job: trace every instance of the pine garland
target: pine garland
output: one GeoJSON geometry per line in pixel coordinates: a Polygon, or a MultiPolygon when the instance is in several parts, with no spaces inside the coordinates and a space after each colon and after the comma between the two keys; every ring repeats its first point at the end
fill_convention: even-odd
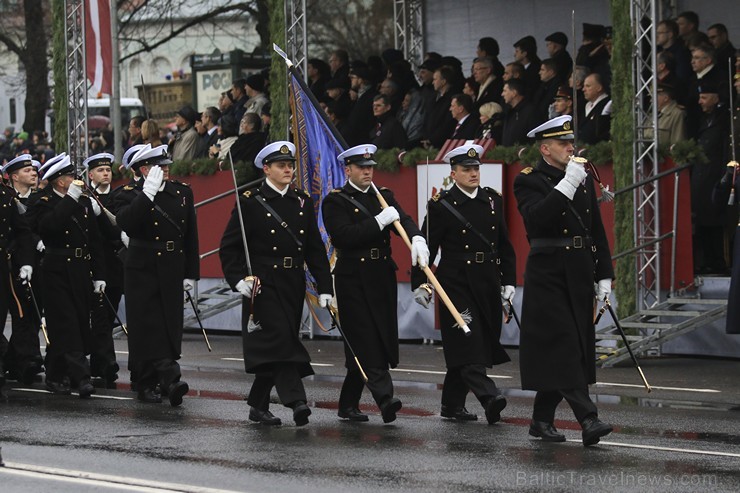
{"type": "Polygon", "coordinates": [[[66,16],[64,0],[52,0],[52,29],[53,33],[52,52],[53,78],[54,84],[52,105],[55,118],[53,137],[56,153],[67,152],[68,120],[68,107],[66,58],[65,37],[65,22],[66,16]]]}
{"type": "MultiPolygon", "coordinates": [[[[271,143],[280,140],[288,140],[287,129],[289,111],[287,97],[287,68],[284,60],[270,48],[271,58],[270,83],[270,99],[272,104],[271,111],[272,117],[268,139],[271,143]]],[[[285,6],[283,0],[269,0],[270,40],[282,48],[286,50],[285,6]]]]}
{"type": "MultiPolygon", "coordinates": [[[[632,83],[632,48],[634,43],[630,15],[630,0],[611,0],[611,9],[613,24],[613,48],[611,64],[612,70],[612,117],[611,128],[612,148],[615,183],[615,189],[622,188],[634,182],[632,157],[633,147],[633,116],[632,112],[634,89],[632,83]]],[[[618,298],[618,314],[621,318],[636,312],[636,279],[635,256],[629,255],[617,260],[615,272],[616,278],[616,287],[615,292],[618,298]]],[[[626,251],[634,246],[634,206],[632,193],[624,193],[615,198],[615,239],[614,252],[626,251]]]]}

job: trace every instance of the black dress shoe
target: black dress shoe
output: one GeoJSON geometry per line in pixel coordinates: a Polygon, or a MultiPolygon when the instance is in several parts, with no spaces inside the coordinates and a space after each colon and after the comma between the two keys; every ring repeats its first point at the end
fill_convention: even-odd
{"type": "Polygon", "coordinates": [[[582,434],[583,446],[590,446],[598,443],[601,437],[607,435],[613,431],[613,427],[599,420],[597,416],[593,415],[585,418],[581,424],[582,428],[582,434]]]}
{"type": "Polygon", "coordinates": [[[500,421],[501,417],[500,412],[506,407],[507,403],[506,398],[502,395],[496,395],[488,400],[485,406],[485,414],[489,425],[500,421]]]}
{"type": "Polygon", "coordinates": [[[186,382],[182,381],[178,381],[173,383],[169,386],[167,394],[172,407],[176,407],[182,404],[183,400],[183,396],[189,391],[189,386],[186,382]]]}
{"type": "Polygon", "coordinates": [[[47,390],[54,394],[59,395],[71,395],[71,387],[68,379],[66,377],[60,382],[54,381],[47,378],[45,383],[47,390]]]}
{"type": "Polygon", "coordinates": [[[162,399],[161,395],[153,389],[145,388],[138,390],[138,395],[137,397],[139,401],[147,403],[161,403],[162,399]]]}
{"type": "Polygon", "coordinates": [[[82,399],[90,398],[91,395],[95,393],[95,389],[91,382],[90,378],[81,378],[78,388],[79,397],[82,399]]]}
{"type": "Polygon", "coordinates": [[[392,422],[396,420],[396,413],[401,409],[402,405],[401,401],[397,398],[391,396],[381,403],[380,407],[382,418],[384,423],[388,423],[392,422]]]}
{"type": "Polygon", "coordinates": [[[362,413],[358,408],[347,408],[343,409],[339,409],[337,414],[340,418],[347,419],[350,421],[361,422],[366,422],[370,419],[366,414],[362,413]]]}
{"type": "Polygon", "coordinates": [[[441,411],[441,416],[445,418],[452,418],[458,421],[474,421],[478,419],[477,415],[468,411],[465,407],[457,408],[453,408],[443,405],[442,404],[441,411]]]}
{"type": "Polygon", "coordinates": [[[281,419],[275,416],[268,410],[260,410],[251,406],[249,414],[249,420],[260,423],[264,425],[272,426],[281,425],[281,419]]]}
{"type": "Polygon", "coordinates": [[[566,442],[566,437],[557,431],[553,424],[545,422],[532,420],[529,429],[529,435],[540,438],[546,442],[566,442]]]}
{"type": "Polygon", "coordinates": [[[297,426],[303,426],[309,423],[308,417],[312,414],[310,409],[303,401],[298,401],[293,407],[293,418],[297,426]]]}
{"type": "Polygon", "coordinates": [[[21,383],[28,386],[33,384],[35,380],[36,376],[40,370],[35,364],[31,364],[22,369],[20,380],[21,383]]]}

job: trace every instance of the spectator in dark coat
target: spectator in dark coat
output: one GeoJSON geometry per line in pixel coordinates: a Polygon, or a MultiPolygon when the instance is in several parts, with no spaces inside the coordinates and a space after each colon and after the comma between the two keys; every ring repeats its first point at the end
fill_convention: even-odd
{"type": "Polygon", "coordinates": [[[450,81],[454,76],[452,70],[447,67],[442,67],[435,71],[433,78],[434,88],[436,92],[436,96],[425,109],[424,124],[424,141],[421,143],[427,147],[440,148],[451,134],[455,127],[455,121],[450,114],[449,111],[451,100],[450,95],[452,94],[450,81]]]}
{"type": "Polygon", "coordinates": [[[692,74],[691,63],[691,54],[679,36],[679,28],[675,21],[670,19],[667,19],[659,22],[656,31],[656,43],[658,46],[658,53],[670,53],[674,62],[674,74],[686,84],[689,80],[692,74]]]}
{"type": "Polygon", "coordinates": [[[485,139],[489,138],[494,140],[497,144],[501,141],[503,126],[503,108],[498,103],[490,102],[481,106],[479,110],[480,116],[479,118],[481,123],[476,132],[475,139],[485,139]]]}
{"type": "Polygon", "coordinates": [[[591,73],[599,73],[607,88],[611,77],[611,71],[609,63],[610,56],[604,43],[604,38],[606,34],[606,28],[602,25],[596,25],[585,23],[583,25],[583,42],[577,53],[576,64],[587,67],[591,73]]]}
{"type": "Polygon", "coordinates": [[[450,107],[450,112],[456,123],[455,128],[449,139],[459,139],[470,140],[474,139],[479,123],[473,114],[473,103],[471,98],[463,93],[460,93],[452,96],[450,107]]]}
{"type": "Polygon", "coordinates": [[[255,113],[247,112],[240,122],[239,135],[236,140],[232,145],[230,150],[232,162],[253,162],[256,156],[265,144],[265,134],[260,131],[262,122],[260,117],[255,113]]]}
{"type": "Polygon", "coordinates": [[[369,137],[374,145],[380,149],[405,148],[408,140],[406,133],[402,125],[396,118],[391,110],[391,106],[389,97],[383,94],[379,94],[374,97],[372,108],[376,123],[375,129],[370,133],[369,137]]]}
{"type": "Polygon", "coordinates": [[[514,45],[515,50],[514,55],[515,61],[521,63],[525,69],[525,73],[523,78],[525,85],[525,92],[524,96],[531,100],[539,84],[539,71],[541,61],[537,55],[536,40],[531,36],[527,36],[517,41],[514,45]]]}
{"type": "Polygon", "coordinates": [[[589,144],[594,144],[600,142],[609,140],[610,136],[610,124],[611,118],[610,114],[611,102],[598,73],[592,73],[586,77],[583,89],[584,96],[586,100],[584,118],[578,122],[578,136],[582,143],[589,144]]]}
{"type": "Polygon", "coordinates": [[[473,64],[473,77],[475,82],[479,84],[479,88],[477,93],[474,98],[475,108],[478,109],[483,104],[490,102],[500,102],[501,98],[500,94],[503,87],[503,80],[493,73],[494,67],[492,60],[487,58],[476,58],[473,64]]]}
{"type": "Polygon", "coordinates": [[[331,77],[330,68],[328,64],[322,60],[317,58],[308,59],[307,68],[307,73],[309,81],[309,88],[317,99],[324,97],[326,90],[325,86],[331,77]]]}
{"type": "Polygon", "coordinates": [[[554,60],[556,68],[557,78],[563,81],[569,77],[572,71],[573,63],[572,57],[567,50],[568,38],[563,32],[555,32],[546,37],[546,48],[551,59],[554,60]]]}
{"type": "Polygon", "coordinates": [[[498,42],[493,37],[485,37],[480,39],[478,45],[476,53],[476,58],[489,58],[493,63],[493,74],[499,79],[503,78],[504,67],[499,58],[500,50],[498,42]]]}
{"type": "Polygon", "coordinates": [[[372,76],[370,70],[366,67],[352,68],[350,76],[352,90],[357,93],[357,99],[350,112],[347,119],[347,133],[344,135],[350,147],[362,144],[366,141],[369,134],[374,125],[373,110],[373,100],[377,93],[372,81],[372,76]]]}
{"type": "Polygon", "coordinates": [[[507,106],[505,110],[503,127],[501,145],[506,146],[511,146],[524,143],[528,132],[532,127],[530,122],[532,117],[532,108],[530,103],[526,100],[524,83],[519,79],[511,79],[504,83],[504,88],[502,94],[503,99],[507,106]]]}

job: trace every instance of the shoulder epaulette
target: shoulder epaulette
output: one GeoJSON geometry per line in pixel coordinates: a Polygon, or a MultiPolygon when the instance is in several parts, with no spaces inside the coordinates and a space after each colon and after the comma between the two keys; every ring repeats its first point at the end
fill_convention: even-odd
{"type": "Polygon", "coordinates": [[[130,185],[127,185],[123,187],[123,190],[128,191],[133,190],[134,188],[134,187],[130,185]]]}
{"type": "Polygon", "coordinates": [[[524,168],[521,172],[521,174],[523,174],[527,175],[531,173],[535,169],[532,167],[526,167],[528,168],[524,168]]]}
{"type": "Polygon", "coordinates": [[[382,191],[389,191],[391,190],[386,187],[380,187],[379,190],[382,191]]]}
{"type": "Polygon", "coordinates": [[[296,187],[294,190],[296,193],[301,194],[307,197],[310,197],[310,194],[306,191],[302,189],[296,187]]]}
{"type": "Polygon", "coordinates": [[[250,198],[252,194],[252,191],[250,190],[246,190],[242,195],[246,198],[250,198]]]}
{"type": "Polygon", "coordinates": [[[502,194],[498,191],[495,189],[494,189],[491,187],[486,186],[484,189],[489,192],[494,193],[499,196],[502,196],[502,194]]]}
{"type": "Polygon", "coordinates": [[[340,188],[334,188],[336,189],[332,189],[330,193],[339,193],[343,190],[340,188]]]}
{"type": "Polygon", "coordinates": [[[189,187],[191,186],[187,183],[182,182],[175,180],[170,180],[172,183],[180,185],[187,187],[189,187]]]}
{"type": "Polygon", "coordinates": [[[446,196],[449,192],[449,190],[441,190],[441,191],[432,197],[432,200],[436,202],[440,200],[442,198],[446,196]]]}
{"type": "Polygon", "coordinates": [[[43,195],[45,196],[40,197],[40,200],[48,201],[51,198],[47,195],[43,195]]]}

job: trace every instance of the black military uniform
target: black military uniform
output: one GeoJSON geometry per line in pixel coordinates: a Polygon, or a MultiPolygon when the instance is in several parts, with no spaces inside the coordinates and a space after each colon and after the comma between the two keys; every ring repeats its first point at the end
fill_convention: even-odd
{"type": "MultiPolygon", "coordinates": [[[[146,180],[142,179],[136,186],[128,185],[115,196],[114,208],[118,224],[130,239],[124,270],[124,287],[130,358],[134,361],[138,378],[139,400],[156,403],[162,400],[156,388],[158,384],[162,394],[168,395],[171,405],[178,406],[188,389],[187,383],[181,380],[180,366],[177,362],[181,355],[183,324],[183,280],[188,279],[197,280],[199,276],[199,259],[197,225],[192,191],[188,185],[166,179],[152,201],[142,190],[146,180]]],[[[151,147],[147,146],[133,156],[130,165],[134,170],[148,165],[150,174],[155,166],[168,166],[171,162],[166,153],[166,146],[151,147]]]]}
{"type": "MultiPolygon", "coordinates": [[[[93,294],[91,316],[91,327],[93,334],[93,343],[90,357],[91,371],[92,377],[99,377],[106,388],[116,388],[119,366],[116,360],[112,331],[116,318],[116,314],[123,291],[123,265],[117,253],[122,246],[120,229],[103,210],[96,216],[98,225],[102,238],[104,259],[107,275],[105,292],[93,294]]],[[[100,166],[112,167],[114,157],[107,153],[101,153],[90,157],[83,163],[88,172],[100,166]]],[[[90,187],[102,206],[108,209],[112,208],[110,197],[112,193],[109,185],[102,186],[91,181],[90,187]]]]}
{"type": "MultiPolygon", "coordinates": [[[[0,308],[0,316],[10,311],[12,323],[12,333],[4,357],[4,366],[10,378],[28,385],[32,384],[36,375],[42,371],[43,360],[40,351],[38,330],[40,326],[31,303],[29,286],[17,276],[20,268],[25,265],[31,266],[36,277],[32,276],[35,283],[39,276],[38,264],[35,260],[35,246],[40,238],[32,232],[25,217],[30,193],[22,198],[16,190],[4,186],[0,188],[3,199],[2,213],[4,218],[1,222],[7,230],[0,233],[0,254],[5,254],[9,259],[2,263],[10,270],[3,275],[2,282],[10,279],[12,291],[8,291],[8,301],[3,294],[3,304],[0,308]],[[15,229],[12,225],[16,213],[21,216],[20,226],[15,229]]],[[[3,171],[9,175],[23,168],[33,166],[34,162],[30,155],[22,155],[8,162],[3,171]]],[[[0,348],[0,378],[3,378],[2,365],[2,354],[4,350],[0,348]]],[[[5,342],[1,339],[0,345],[5,342]]]]}
{"type": "Polygon", "coordinates": [[[91,285],[93,281],[101,281],[105,279],[101,240],[89,197],[79,196],[76,201],[68,190],[64,196],[53,188],[57,180],[66,180],[68,175],[74,175],[75,166],[66,157],[47,169],[44,178],[50,182],[37,201],[29,210],[30,219],[46,247],[41,268],[45,315],[48,325],[49,343],[46,354],[46,386],[52,392],[66,394],[70,392],[70,385],[79,387],[80,397],[88,397],[94,390],[90,381],[90,369],[86,355],[90,353],[92,335],[89,324],[91,285]]]}
{"type": "MultiPolygon", "coordinates": [[[[235,291],[239,291],[238,284],[249,275],[242,237],[242,228],[248,241],[252,275],[259,279],[262,288],[258,294],[242,300],[242,327],[245,372],[255,374],[256,378],[247,400],[252,408],[250,419],[268,424],[281,423],[268,410],[270,389],[275,386],[282,404],[294,410],[294,418],[299,426],[308,423],[305,391],[301,378],[313,374],[308,353],[301,342],[299,332],[306,287],[304,263],[316,280],[318,293],[329,294],[333,292],[329,265],[314,214],[314,204],[308,193],[289,184],[283,195],[268,179],[258,188],[246,191],[240,198],[243,223],[235,207],[221,241],[220,256],[225,278],[235,291]]],[[[293,161],[294,146],[290,143],[279,141],[266,146],[256,157],[255,166],[259,167],[282,161],[293,161]]]]}
{"type": "MultiPolygon", "coordinates": [[[[446,308],[440,307],[440,323],[447,370],[442,395],[442,416],[462,420],[477,419],[464,408],[466,396],[470,389],[485,409],[489,424],[498,421],[506,401],[492,380],[486,376],[486,368],[511,361],[500,343],[502,316],[500,297],[502,285],[514,286],[516,281],[515,253],[508,236],[501,194],[489,187],[478,187],[473,198],[455,185],[432,198],[427,205],[428,212],[421,230],[427,232],[431,258],[435,258],[438,248],[443,250],[435,275],[457,309],[469,317],[470,334],[466,337],[446,308]]],[[[467,145],[451,150],[444,158],[453,166],[478,166],[483,147],[467,145]]],[[[412,287],[417,288],[427,278],[420,269],[413,269],[412,287]]]]}
{"type": "MultiPolygon", "coordinates": [[[[514,191],[530,244],[525,273],[521,323],[520,352],[520,369],[523,389],[537,391],[534,405],[532,435],[563,442],[564,436],[550,433],[557,405],[563,398],[567,400],[584,429],[584,445],[593,444],[591,431],[596,430],[596,443],[608,426],[598,420],[596,407],[589,398],[588,385],[595,382],[595,335],[593,322],[594,284],[597,280],[612,279],[614,275],[607,238],[603,227],[593,181],[589,175],[576,189],[572,200],[554,188],[565,176],[564,172],[542,159],[536,166],[524,169],[515,179],[514,191]]],[[[571,116],[561,116],[544,123],[529,133],[538,140],[547,139],[572,140],[571,116]]]]}
{"type": "MultiPolygon", "coordinates": [[[[363,192],[348,181],[344,187],[332,190],[324,199],[322,209],[325,227],[337,252],[337,260],[333,271],[341,325],[348,340],[368,377],[367,386],[381,410],[385,422],[393,421],[402,404],[393,394],[393,386],[388,367],[395,368],[399,361],[397,314],[397,296],[396,265],[391,256],[390,230],[394,230],[391,224],[381,229],[375,217],[381,212],[380,202],[371,188],[363,192]]],[[[345,346],[347,372],[339,399],[339,417],[357,415],[364,382],[349,349],[345,346]]],[[[347,165],[372,166],[375,162],[372,157],[375,146],[358,146],[340,154],[339,159],[347,165]],[[372,152],[363,152],[368,147],[372,152]]],[[[402,210],[390,190],[383,187],[380,191],[387,203],[397,209],[401,224],[410,238],[421,234],[413,220],[402,210]]]]}
{"type": "MultiPolygon", "coordinates": [[[[735,232],[733,246],[731,276],[730,286],[728,294],[728,300],[726,322],[726,334],[740,334],[740,222],[738,222],[735,232]]],[[[731,161],[723,178],[716,185],[712,196],[714,207],[728,209],[735,219],[737,219],[737,205],[740,200],[740,173],[735,172],[737,162],[731,161]],[[728,204],[734,179],[734,204],[728,204]]]]}

